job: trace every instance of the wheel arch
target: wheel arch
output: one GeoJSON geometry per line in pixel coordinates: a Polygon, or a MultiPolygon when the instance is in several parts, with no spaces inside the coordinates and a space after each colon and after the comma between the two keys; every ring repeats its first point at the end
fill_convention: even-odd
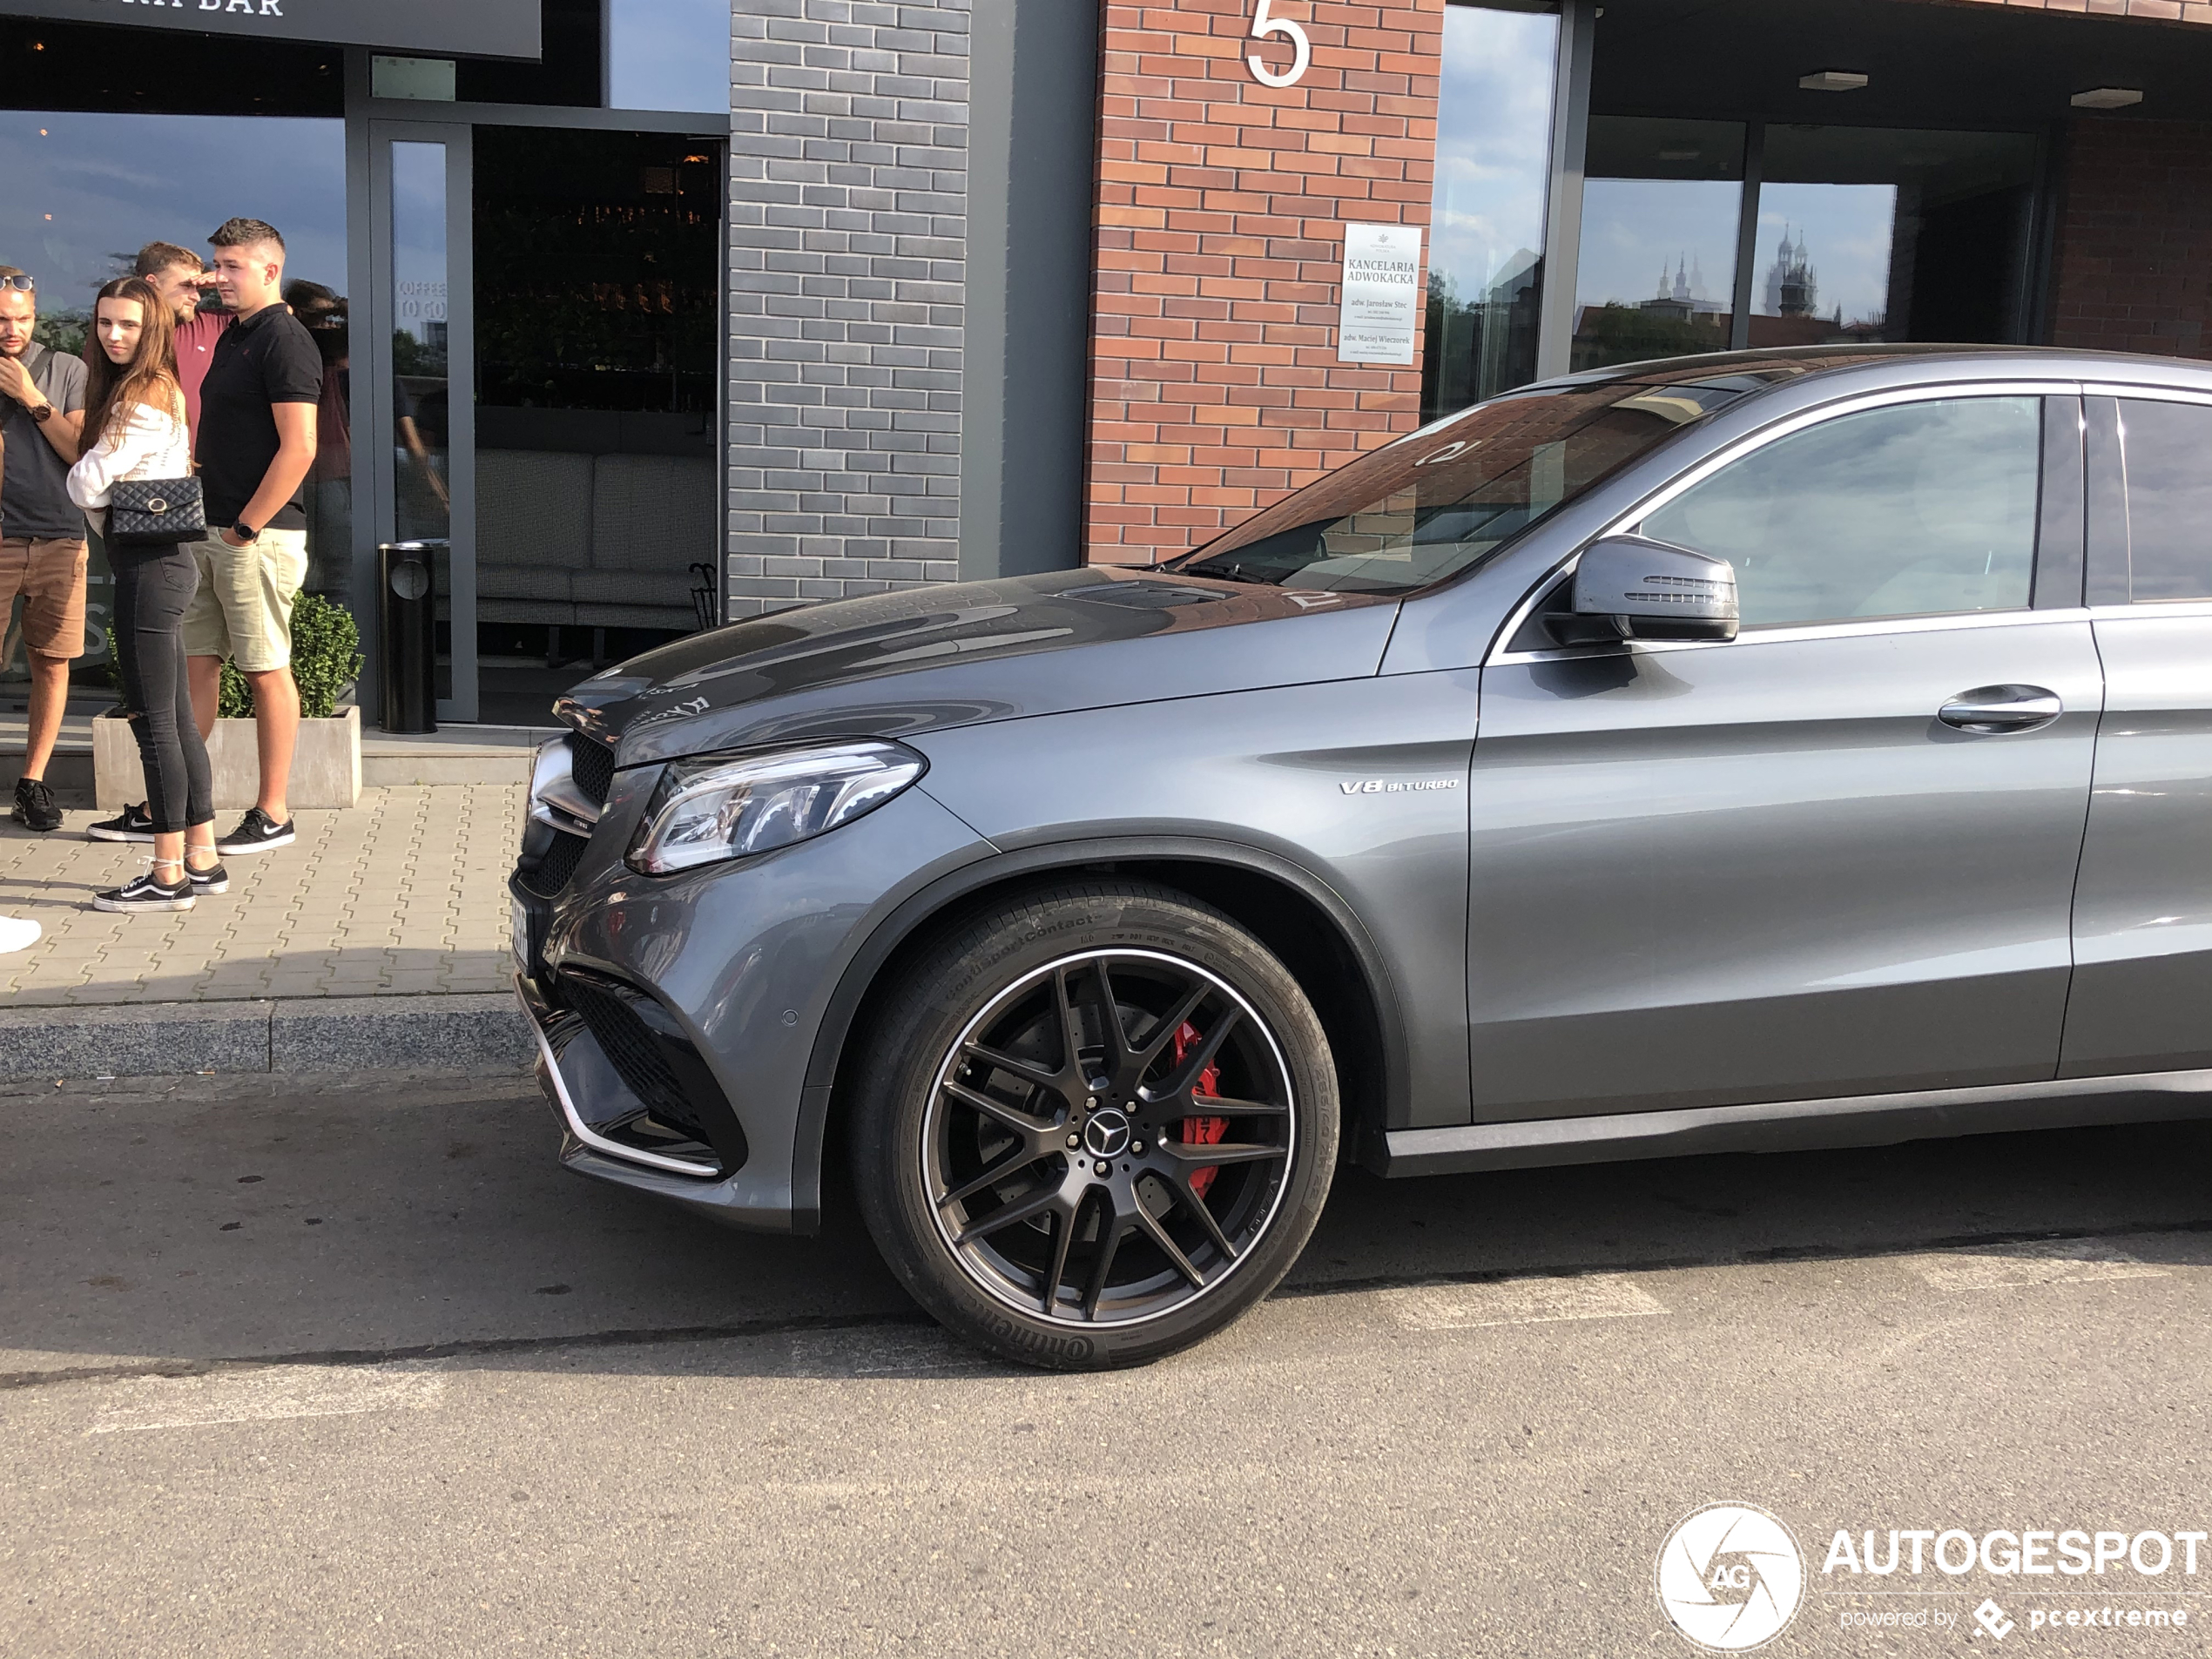
{"type": "Polygon", "coordinates": [[[1409,1089],[1402,1015],[1386,969],[1371,936],[1342,897],[1315,873],[1282,857],[1247,846],[1194,838],[1095,839],[1030,847],[961,867],[911,896],[875,927],[848,965],[830,999],[810,1054],[794,1148],[793,1201],[799,1217],[820,1217],[824,1170],[843,1113],[838,1097],[851,1045],[905,961],[929,943],[947,923],[1010,894],[1070,877],[1114,876],[1154,882],[1207,903],[1246,928],[1284,962],[1312,999],[1330,1040],[1339,1080],[1346,1156],[1365,1156],[1379,1146],[1386,1123],[1404,1118],[1409,1089]]]}

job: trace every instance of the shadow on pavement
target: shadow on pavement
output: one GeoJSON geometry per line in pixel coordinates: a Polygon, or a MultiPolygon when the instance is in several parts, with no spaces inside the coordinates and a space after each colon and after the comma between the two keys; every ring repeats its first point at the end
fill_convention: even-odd
{"type": "MultiPolygon", "coordinates": [[[[555,1122],[526,1080],[381,1076],[313,1085],[280,1078],[223,1078],[6,1096],[14,1151],[0,1177],[0,1380],[236,1358],[345,1360],[459,1352],[502,1366],[678,1372],[735,1363],[782,1374],[966,1373],[989,1368],[939,1338],[898,1288],[846,1207],[817,1239],[738,1234],[566,1174],[554,1163],[555,1122]],[[700,1341],[744,1334],[775,1338],[747,1358],[700,1341]]],[[[2212,1124],[2182,1124],[2004,1136],[1850,1151],[1699,1158],[1388,1183],[1346,1170],[1312,1244],[1278,1295],[1312,1296],[1378,1284],[1824,1255],[1848,1256],[2033,1236],[2128,1234],[2134,1254],[2160,1260],[2162,1235],[2195,1260],[2212,1224],[2212,1124]]]]}

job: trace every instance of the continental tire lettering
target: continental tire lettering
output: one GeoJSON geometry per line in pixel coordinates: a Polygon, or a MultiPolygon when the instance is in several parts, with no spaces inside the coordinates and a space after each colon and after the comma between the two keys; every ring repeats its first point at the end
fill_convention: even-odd
{"type": "Polygon", "coordinates": [[[985,1327],[995,1339],[1029,1354],[1059,1358],[1079,1364],[1091,1359],[1096,1348],[1093,1339],[1087,1336],[1072,1335],[1065,1336],[1035,1330],[994,1314],[985,1319],[985,1327]]]}

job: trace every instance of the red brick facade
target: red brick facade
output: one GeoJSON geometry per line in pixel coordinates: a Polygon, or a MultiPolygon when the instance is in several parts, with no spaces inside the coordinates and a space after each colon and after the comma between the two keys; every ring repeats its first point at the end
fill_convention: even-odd
{"type": "Polygon", "coordinates": [[[2054,271],[2052,343],[2057,346],[2201,357],[2212,354],[2212,125],[2123,118],[2082,118],[2071,123],[2066,149],[2064,188],[2054,271]]]}
{"type": "Polygon", "coordinates": [[[1273,0],[1271,14],[1298,24],[1312,37],[1312,68],[1294,87],[1265,86],[1246,67],[1250,52],[1278,72],[1291,63],[1288,43],[1248,38],[1257,0],[1105,0],[1085,538],[1091,562],[1148,564],[1181,552],[1418,421],[1420,368],[1338,363],[1335,338],[1344,223],[1428,224],[1444,0],[1273,0]]]}

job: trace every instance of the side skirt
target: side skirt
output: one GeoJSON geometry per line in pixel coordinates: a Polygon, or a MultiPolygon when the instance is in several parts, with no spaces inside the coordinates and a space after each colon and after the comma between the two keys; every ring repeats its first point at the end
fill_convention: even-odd
{"type": "Polygon", "coordinates": [[[1804,1101],[1548,1119],[1392,1131],[1368,1167],[1392,1177],[1717,1153],[1778,1151],[1871,1146],[1977,1134],[2212,1117],[2212,1069],[1804,1101]]]}

